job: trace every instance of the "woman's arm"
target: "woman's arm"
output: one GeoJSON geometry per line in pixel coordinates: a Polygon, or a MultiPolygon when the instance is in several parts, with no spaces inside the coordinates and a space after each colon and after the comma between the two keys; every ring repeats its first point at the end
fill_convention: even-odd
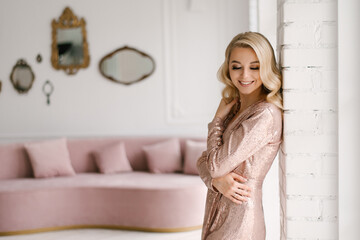
{"type": "Polygon", "coordinates": [[[271,112],[267,107],[258,111],[248,119],[242,122],[238,128],[232,132],[229,138],[224,141],[222,136],[224,131],[223,120],[219,117],[215,117],[213,121],[208,124],[207,154],[206,161],[208,170],[212,178],[217,178],[225,175],[231,172],[242,162],[250,157],[269,142],[272,137],[273,117],[271,112]]]}
{"type": "Polygon", "coordinates": [[[248,201],[246,197],[251,197],[250,192],[251,188],[244,184],[247,180],[243,177],[233,172],[230,173],[222,177],[217,178],[213,179],[210,174],[207,168],[206,163],[207,153],[205,150],[200,157],[197,162],[197,167],[201,178],[207,187],[209,189],[215,192],[219,192],[229,199],[235,203],[240,204],[244,201],[248,201]]]}
{"type": "Polygon", "coordinates": [[[199,174],[200,177],[203,181],[207,187],[209,189],[215,192],[217,192],[219,191],[215,188],[213,188],[212,181],[213,180],[208,170],[206,165],[207,151],[204,151],[201,156],[198,160],[197,163],[197,167],[199,174]]]}

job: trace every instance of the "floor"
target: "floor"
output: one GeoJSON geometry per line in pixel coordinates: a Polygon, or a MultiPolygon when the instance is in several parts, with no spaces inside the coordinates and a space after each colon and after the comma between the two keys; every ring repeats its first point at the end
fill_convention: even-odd
{"type": "Polygon", "coordinates": [[[197,230],[185,232],[171,233],[157,233],[134,231],[117,230],[99,229],[78,229],[74,230],[65,230],[32,234],[0,237],[0,240],[65,240],[63,239],[70,240],[201,240],[201,230],[197,230]]]}

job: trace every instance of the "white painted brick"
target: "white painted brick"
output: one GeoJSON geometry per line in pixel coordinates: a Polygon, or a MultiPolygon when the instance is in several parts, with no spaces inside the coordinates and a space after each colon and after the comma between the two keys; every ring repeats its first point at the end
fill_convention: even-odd
{"type": "Polygon", "coordinates": [[[322,23],[321,26],[320,40],[321,40],[320,44],[324,46],[325,45],[332,46],[336,46],[337,44],[337,23],[335,22],[329,22],[331,23],[325,22],[327,23],[322,23]]]}
{"type": "Polygon", "coordinates": [[[287,135],[294,134],[299,135],[320,134],[318,135],[325,134],[330,134],[337,135],[338,127],[337,113],[333,111],[284,111],[284,134],[287,135]]]}
{"type": "Polygon", "coordinates": [[[308,111],[284,111],[284,125],[283,127],[284,135],[296,134],[297,135],[322,134],[326,134],[337,135],[338,122],[337,119],[337,113],[333,111],[308,111]]]}
{"type": "Polygon", "coordinates": [[[283,76],[284,102],[285,109],[284,118],[284,137],[279,160],[279,171],[280,185],[285,185],[280,188],[281,220],[281,234],[280,239],[306,240],[337,239],[338,234],[337,217],[337,200],[332,199],[337,195],[337,41],[337,1],[333,0],[278,0],[278,40],[277,49],[280,56],[280,65],[284,68],[282,72],[283,76]],[[288,197],[283,196],[285,192],[288,197]]]}
{"type": "Polygon", "coordinates": [[[322,200],[322,215],[323,219],[334,219],[338,217],[338,201],[336,200],[322,200]]]}
{"type": "Polygon", "coordinates": [[[298,46],[302,46],[310,48],[313,47],[335,47],[337,43],[337,29],[336,22],[328,22],[312,21],[314,22],[300,23],[291,23],[284,25],[283,30],[283,39],[282,44],[287,45],[298,46]]]}
{"type": "Polygon", "coordinates": [[[333,176],[318,176],[314,177],[308,176],[304,177],[300,177],[289,175],[287,175],[286,186],[286,190],[288,195],[303,195],[322,196],[337,195],[337,177],[333,176]]]}
{"type": "Polygon", "coordinates": [[[288,154],[299,154],[306,153],[313,154],[332,153],[337,154],[337,140],[336,136],[332,135],[316,135],[312,136],[292,135],[284,135],[284,141],[283,145],[284,151],[288,154]]]}
{"type": "Polygon", "coordinates": [[[333,70],[334,71],[322,71],[321,74],[321,84],[320,88],[323,89],[328,89],[326,90],[334,89],[338,89],[337,84],[337,80],[338,74],[337,76],[337,71],[333,70]]]}
{"type": "Polygon", "coordinates": [[[290,68],[287,68],[282,71],[283,79],[283,89],[288,90],[292,89],[303,90],[333,90],[333,91],[337,90],[337,72],[335,71],[319,69],[290,68]]]}
{"type": "Polygon", "coordinates": [[[338,157],[336,156],[323,156],[322,159],[322,174],[337,175],[338,173],[338,157]]]}
{"type": "Polygon", "coordinates": [[[287,213],[287,217],[306,217],[319,218],[321,215],[321,200],[311,200],[307,199],[303,200],[295,199],[288,199],[287,202],[287,210],[286,208],[287,213]]]}
{"type": "Polygon", "coordinates": [[[294,221],[288,220],[287,223],[287,238],[302,239],[337,239],[337,234],[338,234],[337,230],[338,226],[337,227],[337,222],[320,222],[298,221],[294,221]]]}
{"type": "Polygon", "coordinates": [[[312,21],[314,22],[300,23],[291,23],[284,25],[283,30],[283,39],[282,44],[296,46],[319,47],[335,47],[337,42],[337,29],[336,22],[330,22],[312,21]]]}
{"type": "Polygon", "coordinates": [[[286,69],[285,71],[284,69],[282,73],[283,77],[283,89],[311,89],[314,87],[313,82],[314,75],[320,73],[313,71],[305,71],[302,69],[299,70],[295,69],[286,69]]]}
{"type": "Polygon", "coordinates": [[[297,48],[293,49],[285,48],[282,52],[282,58],[281,56],[282,61],[281,66],[286,67],[324,67],[332,69],[336,69],[337,65],[337,58],[336,60],[337,52],[337,48],[323,48],[305,49],[297,48]]]}
{"type": "Polygon", "coordinates": [[[332,2],[308,3],[285,3],[283,6],[283,22],[305,22],[318,20],[319,21],[337,21],[337,7],[336,0],[332,2]]]}
{"type": "Polygon", "coordinates": [[[336,92],[311,92],[309,91],[305,92],[283,91],[284,109],[287,110],[320,110],[337,109],[337,101],[336,92]]]}
{"type": "Polygon", "coordinates": [[[317,111],[305,111],[307,112],[301,111],[285,111],[283,117],[284,115],[284,123],[283,130],[285,135],[286,135],[299,132],[316,132],[318,127],[319,117],[320,113],[317,111]]]}
{"type": "Polygon", "coordinates": [[[315,35],[316,25],[315,23],[301,24],[292,23],[292,24],[285,25],[283,28],[283,40],[282,44],[289,45],[306,45],[315,46],[315,35]]]}
{"type": "Polygon", "coordinates": [[[287,157],[287,163],[286,174],[315,174],[319,175],[322,171],[323,167],[322,160],[320,156],[316,156],[296,155],[292,155],[287,157]]]}
{"type": "MultiPolygon", "coordinates": [[[[322,134],[333,134],[337,135],[338,127],[338,119],[337,112],[328,111],[330,112],[323,111],[319,116],[320,116],[319,123],[319,132],[322,134]]],[[[337,109],[337,107],[334,108],[337,109]]]]}

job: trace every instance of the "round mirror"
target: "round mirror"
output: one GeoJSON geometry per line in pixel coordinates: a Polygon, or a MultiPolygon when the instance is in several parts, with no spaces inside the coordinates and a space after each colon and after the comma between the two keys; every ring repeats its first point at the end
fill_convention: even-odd
{"type": "Polygon", "coordinates": [[[149,76],[154,72],[155,68],[155,63],[153,59],[148,55],[136,49],[125,46],[125,47],[118,49],[102,58],[99,64],[99,68],[102,75],[108,79],[122,84],[129,85],[142,80],[149,76]]]}
{"type": "Polygon", "coordinates": [[[20,93],[24,93],[28,92],[31,88],[35,78],[34,74],[32,71],[31,67],[27,64],[25,60],[21,59],[20,59],[13,68],[10,77],[11,82],[16,90],[20,93]]]}

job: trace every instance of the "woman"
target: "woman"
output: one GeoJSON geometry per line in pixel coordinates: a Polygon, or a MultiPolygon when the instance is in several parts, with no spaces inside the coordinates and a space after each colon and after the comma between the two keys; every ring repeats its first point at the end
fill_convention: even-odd
{"type": "Polygon", "coordinates": [[[268,40],[261,33],[247,32],[235,36],[228,46],[225,53],[225,61],[219,70],[218,77],[226,85],[221,95],[223,96],[213,120],[208,125],[207,151],[203,152],[197,163],[200,176],[208,188],[204,221],[202,235],[203,240],[264,240],[266,235],[262,204],[262,183],[277,153],[281,142],[282,124],[281,76],[276,64],[273,50],[268,40]]]}

